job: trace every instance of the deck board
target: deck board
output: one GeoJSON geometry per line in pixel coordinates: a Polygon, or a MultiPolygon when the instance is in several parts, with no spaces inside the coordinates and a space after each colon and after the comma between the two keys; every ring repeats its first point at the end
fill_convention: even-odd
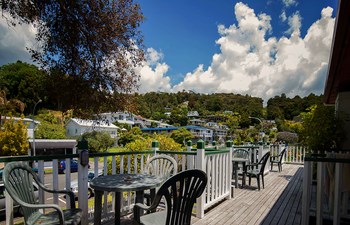
{"type": "Polygon", "coordinates": [[[284,165],[282,172],[273,171],[265,176],[265,189],[257,190],[256,179],[252,179],[252,185],[253,186],[241,189],[235,189],[235,197],[229,200],[226,200],[206,213],[204,219],[194,219],[191,224],[198,225],[231,224],[287,224],[300,224],[301,218],[301,198],[302,173],[303,167],[299,165],[284,165]]]}
{"type": "MultiPolygon", "coordinates": [[[[265,188],[258,191],[257,186],[256,179],[252,179],[252,186],[248,187],[235,189],[235,197],[229,200],[225,200],[205,213],[204,219],[200,219],[193,217],[192,222],[193,225],[218,225],[239,224],[260,225],[289,224],[289,225],[301,223],[301,208],[302,186],[302,180],[303,166],[297,165],[283,165],[283,169],[280,173],[275,170],[266,175],[265,176],[265,188]]],[[[132,224],[132,219],[128,218],[122,221],[122,225],[127,225],[132,224]]],[[[246,183],[248,185],[248,178],[246,183]]]]}

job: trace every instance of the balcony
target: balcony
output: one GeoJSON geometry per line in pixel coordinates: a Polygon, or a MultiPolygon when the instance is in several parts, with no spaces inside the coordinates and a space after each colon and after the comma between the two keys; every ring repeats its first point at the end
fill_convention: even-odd
{"type": "MultiPolygon", "coordinates": [[[[256,180],[252,178],[252,186],[247,186],[243,188],[234,188],[231,173],[232,169],[231,158],[233,148],[229,147],[223,150],[216,150],[192,149],[188,146],[188,151],[180,152],[159,151],[155,148],[149,151],[90,154],[90,164],[96,174],[103,169],[105,175],[107,171],[107,160],[111,162],[109,167],[112,173],[139,173],[138,168],[142,168],[146,159],[154,154],[154,152],[171,155],[178,163],[179,171],[194,168],[205,170],[209,179],[203,198],[198,199],[194,211],[192,223],[197,225],[208,224],[300,224],[302,220],[302,215],[315,216],[317,209],[312,202],[315,197],[312,190],[308,200],[311,206],[307,209],[303,209],[302,204],[304,165],[305,149],[297,146],[289,146],[284,158],[283,170],[279,173],[276,166],[270,171],[270,165],[266,165],[265,188],[258,191],[256,187],[256,180]],[[308,214],[304,214],[305,210],[308,210],[308,214]]],[[[78,154],[70,155],[43,156],[31,157],[14,157],[0,158],[0,162],[19,161],[36,161],[39,169],[39,175],[44,182],[48,175],[44,173],[44,165],[52,161],[52,184],[48,184],[55,189],[69,188],[73,176],[77,176],[79,180],[79,188],[84,188],[86,179],[88,168],[80,166],[77,174],[67,172],[65,175],[58,175],[58,160],[65,159],[70,166],[69,161],[74,158],[78,158],[78,154]]],[[[82,224],[93,224],[93,199],[88,200],[83,191],[79,191],[80,194],[78,200],[79,207],[83,209],[86,216],[82,224]]],[[[132,224],[132,216],[131,212],[134,202],[134,193],[125,193],[122,203],[122,224],[132,224]]],[[[272,155],[281,150],[283,146],[239,146],[239,148],[247,148],[255,161],[260,159],[264,152],[270,151],[272,155]]],[[[105,224],[112,224],[114,208],[112,203],[114,196],[106,193],[104,204],[102,208],[103,213],[102,217],[105,224]]],[[[40,201],[45,202],[49,201],[58,204],[63,205],[62,196],[41,196],[40,201]]],[[[7,207],[6,224],[13,224],[11,207],[7,207]]],[[[12,204],[10,198],[6,196],[7,204],[12,204]]],[[[307,181],[311,190],[316,189],[311,187],[311,182],[307,181]]]]}

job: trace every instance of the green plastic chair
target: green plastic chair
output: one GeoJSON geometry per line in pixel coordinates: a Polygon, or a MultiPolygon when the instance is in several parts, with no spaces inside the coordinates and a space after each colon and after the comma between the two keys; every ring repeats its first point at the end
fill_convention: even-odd
{"type": "Polygon", "coordinates": [[[246,165],[246,169],[245,173],[249,178],[249,187],[251,184],[251,177],[256,177],[257,179],[258,189],[260,192],[260,176],[262,179],[262,184],[264,189],[264,170],[267,162],[270,156],[270,152],[267,152],[260,160],[258,163],[246,165]]]}
{"type": "MultiPolygon", "coordinates": [[[[163,180],[164,182],[169,178],[177,173],[177,164],[176,160],[172,157],[164,154],[158,154],[148,159],[145,165],[143,172],[147,174],[156,176],[163,180]]],[[[145,196],[148,206],[151,202],[151,194],[148,190],[144,192],[144,198],[145,196]]]]}
{"type": "Polygon", "coordinates": [[[278,165],[278,169],[280,173],[282,170],[282,165],[283,157],[287,149],[288,148],[284,148],[280,153],[279,155],[275,156],[271,156],[270,160],[271,170],[273,169],[273,165],[274,163],[278,165]]]}
{"type": "Polygon", "coordinates": [[[207,182],[207,176],[205,172],[197,169],[192,169],[181,172],[169,178],[159,189],[156,194],[155,198],[150,206],[139,203],[135,204],[134,209],[134,216],[135,224],[152,225],[189,225],[191,221],[192,210],[197,198],[201,196],[205,189],[207,182]],[[151,212],[155,210],[164,196],[166,203],[166,210],[159,211],[141,216],[140,212],[143,210],[151,212]]]}
{"type": "Polygon", "coordinates": [[[82,214],[82,210],[75,207],[74,195],[73,192],[65,190],[52,190],[45,187],[40,181],[36,173],[26,164],[19,162],[9,162],[5,167],[3,173],[3,180],[5,188],[8,193],[22,208],[24,219],[26,225],[39,224],[58,224],[63,225],[68,224],[75,225],[80,224],[82,214]],[[33,184],[35,182],[40,189],[50,193],[59,193],[69,195],[71,209],[62,210],[57,204],[39,204],[35,196],[33,184]],[[44,214],[38,209],[52,209],[52,211],[44,214]]]}

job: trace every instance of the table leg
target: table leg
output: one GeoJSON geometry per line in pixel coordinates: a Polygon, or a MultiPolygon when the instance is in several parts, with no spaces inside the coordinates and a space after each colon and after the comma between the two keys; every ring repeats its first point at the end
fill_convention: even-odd
{"type": "Polygon", "coordinates": [[[247,163],[243,162],[243,169],[242,184],[242,189],[245,185],[246,179],[246,164],[247,163]]]}
{"type": "Polygon", "coordinates": [[[115,192],[115,223],[116,225],[120,225],[120,214],[121,206],[122,192],[115,192]]]}
{"type": "Polygon", "coordinates": [[[100,225],[101,223],[102,206],[102,199],[103,191],[101,191],[95,190],[95,194],[94,211],[94,224],[96,225],[100,225]]]}
{"type": "Polygon", "coordinates": [[[235,187],[238,188],[238,162],[235,162],[235,187]]]}
{"type": "MultiPolygon", "coordinates": [[[[136,200],[135,198],[136,203],[143,203],[144,201],[144,192],[143,190],[141,191],[136,191],[136,200]]],[[[143,210],[139,210],[138,212],[140,215],[141,217],[144,213],[143,210]]]]}

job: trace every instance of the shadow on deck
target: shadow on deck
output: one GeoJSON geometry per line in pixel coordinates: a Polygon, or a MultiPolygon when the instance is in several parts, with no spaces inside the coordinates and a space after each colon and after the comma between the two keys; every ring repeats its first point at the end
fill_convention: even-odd
{"type": "Polygon", "coordinates": [[[256,179],[252,179],[252,187],[240,189],[235,189],[235,197],[229,200],[227,200],[218,205],[205,214],[205,218],[201,219],[194,218],[191,223],[195,225],[238,224],[301,224],[301,214],[302,182],[303,166],[297,165],[283,165],[283,170],[281,173],[274,171],[265,176],[265,189],[257,190],[256,179]]]}

